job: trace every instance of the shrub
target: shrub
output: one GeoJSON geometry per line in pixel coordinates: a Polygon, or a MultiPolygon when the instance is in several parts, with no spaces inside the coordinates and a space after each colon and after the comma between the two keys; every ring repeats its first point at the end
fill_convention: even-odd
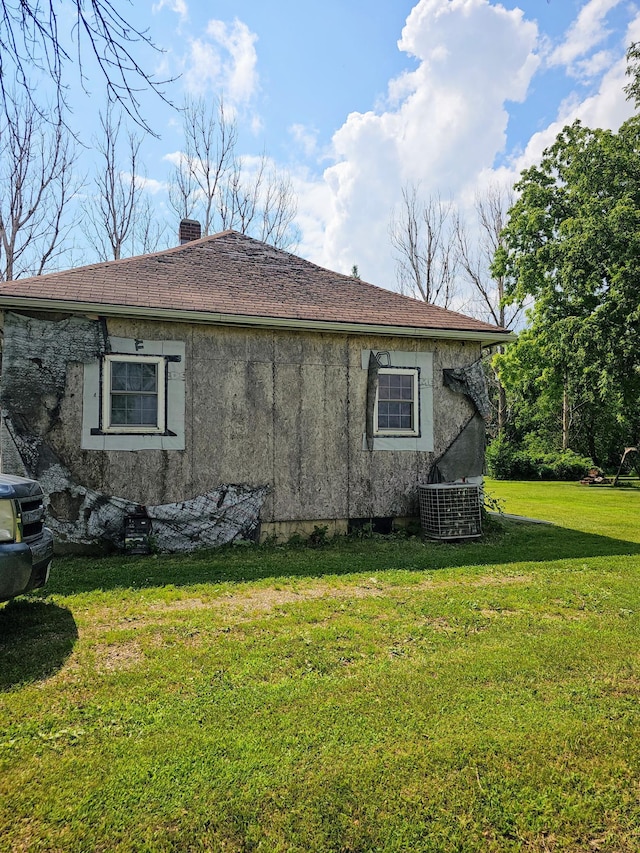
{"type": "Polygon", "coordinates": [[[507,439],[504,435],[500,435],[488,447],[486,455],[487,468],[489,475],[497,479],[540,480],[577,480],[585,476],[593,464],[591,459],[579,455],[572,450],[554,451],[544,451],[535,440],[526,442],[522,448],[507,439]]]}
{"type": "Polygon", "coordinates": [[[553,475],[550,479],[565,480],[578,480],[585,476],[593,465],[591,458],[581,456],[570,450],[565,450],[555,455],[550,464],[552,469],[553,475]]]}
{"type": "Polygon", "coordinates": [[[490,444],[486,451],[486,460],[487,470],[491,477],[498,479],[511,479],[513,474],[514,464],[515,449],[513,444],[507,440],[504,434],[499,434],[490,444]]]}

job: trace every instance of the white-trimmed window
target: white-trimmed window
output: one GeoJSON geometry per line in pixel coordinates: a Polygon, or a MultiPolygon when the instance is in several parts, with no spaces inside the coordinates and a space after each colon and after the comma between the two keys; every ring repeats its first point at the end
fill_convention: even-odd
{"type": "Polygon", "coordinates": [[[378,371],[378,377],[374,416],[374,434],[381,436],[420,436],[419,368],[380,367],[378,371]]]}
{"type": "Polygon", "coordinates": [[[102,367],[102,407],[101,428],[104,433],[164,433],[166,429],[166,368],[165,358],[161,356],[117,354],[104,356],[102,367]]]}

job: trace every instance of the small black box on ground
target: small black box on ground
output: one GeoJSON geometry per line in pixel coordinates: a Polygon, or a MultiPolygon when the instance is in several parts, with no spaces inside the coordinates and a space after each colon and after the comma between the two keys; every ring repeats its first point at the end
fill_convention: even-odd
{"type": "Polygon", "coordinates": [[[133,513],[124,517],[124,540],[125,552],[128,554],[150,554],[151,521],[148,516],[145,507],[139,505],[133,513]]]}

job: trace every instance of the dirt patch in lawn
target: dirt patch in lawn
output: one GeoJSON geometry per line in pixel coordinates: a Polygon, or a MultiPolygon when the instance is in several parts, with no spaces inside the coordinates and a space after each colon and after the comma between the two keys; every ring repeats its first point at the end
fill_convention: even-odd
{"type": "Polygon", "coordinates": [[[97,670],[103,672],[108,672],[118,670],[128,670],[134,668],[144,661],[144,654],[136,641],[129,642],[114,644],[99,644],[95,647],[96,665],[97,670]]]}
{"type": "Polygon", "coordinates": [[[526,583],[532,579],[529,575],[504,577],[487,576],[460,581],[440,582],[429,579],[417,584],[412,584],[404,587],[395,585],[385,584],[373,577],[368,582],[357,586],[335,587],[325,583],[319,583],[312,586],[294,589],[274,588],[265,587],[248,593],[230,592],[223,596],[210,599],[194,598],[177,599],[168,603],[152,605],[148,611],[183,611],[217,608],[221,609],[235,608],[246,610],[264,611],[309,600],[328,599],[357,599],[382,596],[391,592],[405,593],[419,590],[463,586],[479,587],[483,586],[526,583]]]}
{"type": "Polygon", "coordinates": [[[246,592],[235,590],[206,597],[192,596],[148,604],[138,616],[129,615],[123,618],[117,611],[117,607],[101,608],[95,615],[93,630],[99,633],[109,630],[131,627],[143,628],[161,623],[165,614],[187,613],[202,610],[216,610],[222,615],[233,615],[235,619],[249,619],[257,613],[263,613],[312,600],[353,600],[386,596],[406,596],[423,590],[467,587],[476,588],[487,586],[529,583],[532,576],[522,575],[506,576],[487,576],[468,578],[460,578],[444,581],[426,579],[417,584],[402,586],[384,583],[374,576],[356,586],[337,587],[323,582],[294,588],[276,587],[264,587],[246,592]]]}

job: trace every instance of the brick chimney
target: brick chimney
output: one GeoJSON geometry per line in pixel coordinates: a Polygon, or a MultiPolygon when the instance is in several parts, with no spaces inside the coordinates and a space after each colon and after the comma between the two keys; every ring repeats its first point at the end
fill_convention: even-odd
{"type": "Polygon", "coordinates": [[[179,243],[182,245],[191,241],[201,239],[201,225],[199,221],[188,219],[182,219],[179,226],[179,243]]]}

